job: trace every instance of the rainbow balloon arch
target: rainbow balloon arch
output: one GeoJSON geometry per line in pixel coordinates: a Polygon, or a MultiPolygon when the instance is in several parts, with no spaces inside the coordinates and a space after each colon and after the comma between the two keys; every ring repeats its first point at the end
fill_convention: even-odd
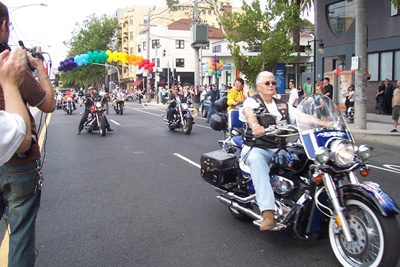
{"type": "Polygon", "coordinates": [[[116,51],[107,50],[105,51],[90,51],[84,54],[77,55],[73,57],[70,57],[60,62],[58,69],[58,71],[63,71],[65,72],[74,70],[75,68],[95,63],[99,64],[103,64],[106,62],[110,63],[115,62],[120,62],[124,64],[128,64],[132,65],[137,66],[141,69],[147,70],[149,73],[153,73],[154,69],[155,63],[150,61],[149,59],[145,59],[141,56],[134,55],[116,51]]]}
{"type": "Polygon", "coordinates": [[[215,74],[216,78],[219,78],[221,76],[222,72],[224,69],[224,65],[221,59],[219,61],[214,58],[211,58],[204,67],[204,72],[206,73],[210,76],[214,76],[215,74]]]}

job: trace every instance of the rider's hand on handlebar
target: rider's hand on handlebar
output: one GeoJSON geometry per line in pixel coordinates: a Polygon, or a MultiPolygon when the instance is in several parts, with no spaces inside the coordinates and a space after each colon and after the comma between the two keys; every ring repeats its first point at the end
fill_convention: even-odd
{"type": "Polygon", "coordinates": [[[252,131],[253,135],[257,137],[260,136],[264,135],[266,131],[266,129],[262,126],[258,124],[254,124],[252,127],[252,131]]]}

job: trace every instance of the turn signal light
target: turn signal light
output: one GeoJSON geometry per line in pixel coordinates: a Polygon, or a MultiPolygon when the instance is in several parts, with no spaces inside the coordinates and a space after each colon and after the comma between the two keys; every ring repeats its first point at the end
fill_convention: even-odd
{"type": "Polygon", "coordinates": [[[342,228],[342,223],[339,216],[337,214],[336,219],[337,223],[340,228],[342,228]]]}
{"type": "Polygon", "coordinates": [[[321,184],[323,180],[323,174],[321,173],[319,174],[318,174],[314,176],[313,177],[313,181],[317,184],[321,184]]]}
{"type": "Polygon", "coordinates": [[[364,169],[360,170],[360,172],[361,176],[366,177],[369,175],[369,169],[364,169]]]}

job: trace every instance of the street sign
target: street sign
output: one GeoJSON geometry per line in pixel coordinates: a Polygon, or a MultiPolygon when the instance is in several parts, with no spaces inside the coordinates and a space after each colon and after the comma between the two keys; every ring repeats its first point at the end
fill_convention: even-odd
{"type": "Polygon", "coordinates": [[[358,70],[359,68],[359,57],[356,56],[352,57],[351,71],[352,70],[358,70]]]}

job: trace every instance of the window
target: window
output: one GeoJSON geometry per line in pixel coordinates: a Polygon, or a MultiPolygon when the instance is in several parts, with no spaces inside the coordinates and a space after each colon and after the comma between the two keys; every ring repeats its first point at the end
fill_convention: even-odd
{"type": "Polygon", "coordinates": [[[391,80],[393,76],[393,68],[392,70],[393,64],[393,52],[383,52],[385,53],[381,53],[380,64],[380,74],[381,80],[387,79],[391,80]]]}
{"type": "Polygon", "coordinates": [[[184,40],[176,40],[176,49],[184,49],[184,42],[185,44],[184,40]]]}
{"type": "Polygon", "coordinates": [[[134,54],[134,52],[133,47],[130,47],[129,50],[129,54],[134,54]]]}
{"type": "Polygon", "coordinates": [[[400,80],[400,49],[399,51],[395,51],[395,55],[394,68],[394,80],[400,80]]]}
{"type": "Polygon", "coordinates": [[[218,46],[213,46],[212,49],[212,53],[220,53],[221,51],[221,45],[216,45],[218,46]]]}
{"type": "Polygon", "coordinates": [[[160,46],[160,40],[159,39],[156,39],[152,40],[152,47],[153,49],[161,47],[160,46]]]}
{"type": "Polygon", "coordinates": [[[355,19],[355,1],[341,1],[327,6],[327,12],[328,24],[332,33],[338,37],[342,36],[342,35],[348,31],[350,27],[353,23],[355,19]]]}
{"type": "Polygon", "coordinates": [[[176,67],[179,68],[177,67],[184,68],[184,59],[182,58],[177,58],[176,61],[176,67]]]}
{"type": "MultiPolygon", "coordinates": [[[[157,64],[156,62],[155,67],[160,67],[160,58],[157,58],[157,64]]],[[[155,58],[152,58],[151,62],[152,60],[153,64],[155,62],[155,58]]]]}
{"type": "Polygon", "coordinates": [[[143,42],[143,51],[145,51],[147,47],[146,46],[146,42],[143,42]]]}
{"type": "Polygon", "coordinates": [[[134,37],[133,32],[130,32],[130,40],[133,40],[134,37]]]}
{"type": "Polygon", "coordinates": [[[368,64],[367,70],[371,75],[370,81],[379,81],[378,68],[379,58],[379,54],[377,53],[373,53],[375,54],[368,54],[368,60],[367,58],[368,64]]]}
{"type": "MultiPolygon", "coordinates": [[[[391,16],[395,16],[400,14],[400,0],[397,1],[397,6],[392,3],[391,4],[391,16]]],[[[388,0],[390,1],[392,0],[388,0]]]]}
{"type": "Polygon", "coordinates": [[[141,51],[141,46],[139,43],[137,46],[137,52],[140,53],[141,51]]]}
{"type": "Polygon", "coordinates": [[[133,20],[134,22],[133,17],[134,16],[130,16],[129,19],[129,24],[132,25],[133,25],[133,20]]]}

